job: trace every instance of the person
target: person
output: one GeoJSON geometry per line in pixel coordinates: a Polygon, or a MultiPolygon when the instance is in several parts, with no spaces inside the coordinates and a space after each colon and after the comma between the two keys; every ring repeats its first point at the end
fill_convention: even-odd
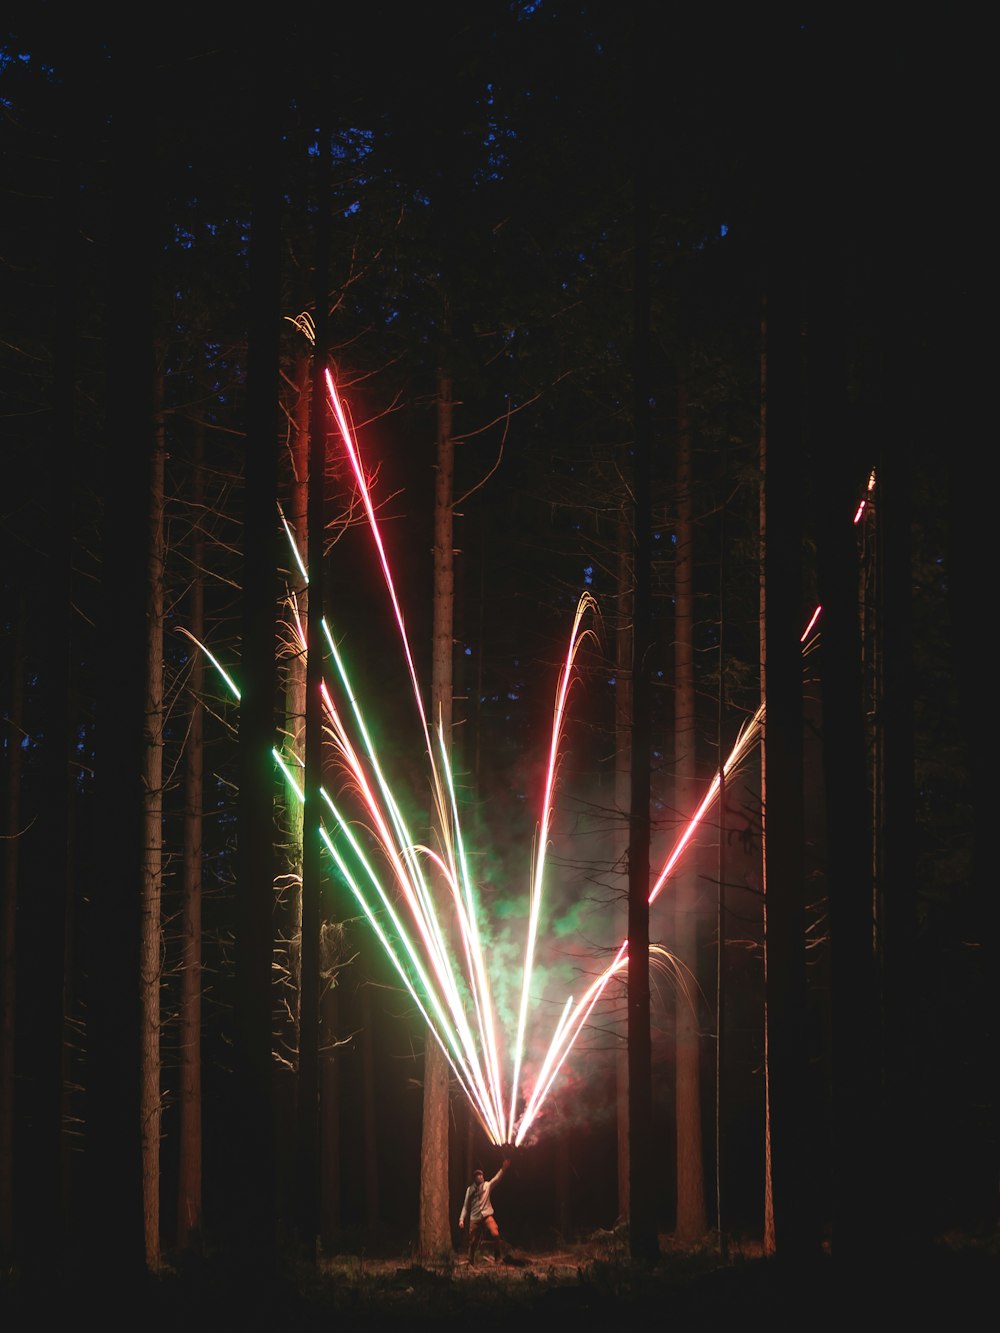
{"type": "Polygon", "coordinates": [[[480,1168],[475,1169],[471,1183],[466,1192],[458,1224],[460,1231],[468,1223],[468,1264],[475,1265],[476,1253],[484,1234],[488,1235],[494,1245],[496,1262],[501,1262],[503,1246],[491,1199],[492,1190],[500,1181],[510,1164],[509,1159],[505,1159],[496,1175],[487,1182],[484,1178],[484,1171],[480,1168]]]}

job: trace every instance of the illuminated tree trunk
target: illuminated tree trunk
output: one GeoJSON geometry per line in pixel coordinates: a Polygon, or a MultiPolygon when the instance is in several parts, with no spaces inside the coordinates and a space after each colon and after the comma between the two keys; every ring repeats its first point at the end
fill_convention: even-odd
{"type": "MultiPolygon", "coordinates": [[[[678,392],[677,508],[675,572],[675,763],[674,804],[678,820],[685,821],[696,808],[696,739],[694,659],[694,586],[693,457],[684,386],[678,392]]],[[[677,1197],[676,1230],[679,1238],[689,1242],[702,1239],[707,1227],[705,1203],[701,1103],[699,1016],[695,1008],[697,987],[676,990],[676,1078],[675,1089],[677,1197]]],[[[674,878],[675,949],[680,962],[692,978],[698,978],[698,871],[688,856],[674,878]]]]}
{"type": "Polygon", "coordinates": [[[140,961],[141,1044],[141,1128],[145,1249],[147,1266],[155,1273],[160,1267],[159,1213],[160,1209],[161,1067],[160,1047],[162,958],[163,752],[164,484],[165,446],[162,408],[163,374],[156,378],[156,412],[148,513],[149,534],[147,568],[145,750],[143,768],[144,806],[144,843],[140,961]]]}
{"type": "MultiPolygon", "coordinates": [[[[199,1244],[202,1228],[202,1093],[201,1068],[202,964],[202,863],[204,732],[203,695],[205,668],[202,652],[196,648],[191,654],[188,690],[190,713],[184,747],[184,807],[179,1022],[178,1110],[179,1120],[177,1219],[177,1245],[181,1253],[199,1244]]],[[[204,428],[199,422],[195,427],[195,456],[193,468],[192,509],[194,516],[191,555],[193,577],[190,592],[189,631],[200,641],[204,641],[204,536],[201,525],[204,502],[204,428]]]]}
{"type": "MultiPolygon", "coordinates": [[[[275,969],[278,997],[274,1019],[277,1140],[280,1161],[277,1173],[279,1216],[296,1206],[288,1191],[295,1174],[289,1167],[288,1152],[296,1143],[296,1100],[300,1036],[302,900],[304,805],[300,797],[283,783],[278,808],[279,830],[278,867],[275,907],[275,969]]],[[[284,609],[281,660],[284,718],[280,748],[301,786],[305,765],[306,654],[293,625],[308,625],[308,584],[299,571],[299,561],[305,566],[308,560],[308,484],[312,367],[311,355],[304,351],[296,363],[286,455],[289,475],[281,486],[283,511],[298,554],[298,561],[286,545],[284,564],[289,572],[289,591],[295,601],[284,609]]]]}
{"type": "MultiPolygon", "coordinates": [[[[302,878],[303,842],[303,805],[298,799],[290,798],[285,801],[285,834],[282,900],[284,907],[282,918],[287,939],[287,992],[292,1045],[291,1060],[298,1045],[299,1004],[301,980],[302,878]]],[[[310,392],[311,379],[309,358],[302,357],[296,379],[296,406],[290,453],[292,475],[286,516],[303,563],[308,559],[308,495],[310,392]]],[[[294,770],[302,771],[305,761],[306,657],[297,640],[289,642],[285,682],[285,724],[284,747],[294,770]]],[[[308,584],[303,580],[295,586],[297,609],[302,626],[308,623],[308,584]]],[[[289,565],[294,573],[296,566],[290,560],[289,565]]]]}
{"type": "Polygon", "coordinates": [[[634,228],[635,232],[634,287],[633,409],[634,436],[633,471],[635,573],[629,827],[628,960],[627,970],[628,1014],[630,1179],[629,1245],[633,1260],[654,1260],[659,1251],[653,1172],[649,957],[651,688],[648,655],[652,640],[651,575],[651,432],[649,402],[650,236],[648,166],[644,128],[647,123],[643,102],[648,86],[645,68],[648,50],[640,22],[634,36],[637,67],[634,83],[637,96],[634,153],[634,228]]]}
{"type": "Polygon", "coordinates": [[[768,288],[768,413],[767,468],[764,478],[767,530],[763,561],[768,605],[764,631],[767,701],[764,742],[767,764],[767,811],[765,932],[766,1040],[771,1173],[775,1253],[782,1258],[807,1253],[815,1242],[810,1207],[812,1109],[808,1096],[804,907],[804,867],[802,629],[802,383],[799,273],[791,254],[796,238],[790,234],[795,214],[778,208],[775,214],[768,288]]]}
{"type": "Polygon", "coordinates": [[[319,1233],[324,1253],[335,1253],[341,1224],[342,1186],[340,1159],[341,1124],[341,1063],[336,1048],[336,1035],[339,1023],[340,993],[337,976],[344,959],[344,927],[323,918],[320,928],[319,1069],[319,1172],[319,1233]]]}
{"type": "Polygon", "coordinates": [[[362,1051],[363,1140],[365,1209],[365,1229],[370,1242],[375,1240],[378,1234],[380,1218],[379,1202],[378,1141],[376,1131],[378,1112],[375,1048],[374,1011],[371,1001],[371,986],[366,984],[361,987],[362,1025],[361,1039],[362,1051]]]}
{"type": "MultiPolygon", "coordinates": [[[[326,311],[327,227],[320,225],[317,242],[317,278],[315,286],[316,341],[313,363],[309,455],[308,531],[307,566],[311,579],[306,623],[307,645],[305,714],[304,822],[301,908],[302,912],[297,1106],[297,1233],[301,1257],[309,1264],[316,1260],[316,1239],[321,1227],[320,1067],[319,1060],[321,943],[322,939],[321,894],[323,851],[319,831],[322,821],[323,722],[322,689],[324,651],[322,627],[324,600],[323,536],[325,513],[324,499],[328,408],[326,383],[327,327],[326,311]]],[[[325,201],[327,194],[328,153],[324,153],[319,197],[325,201]]]]}
{"type": "MultiPolygon", "coordinates": [[[[767,516],[765,479],[767,468],[767,326],[765,297],[762,301],[760,328],[760,363],[759,458],[759,624],[760,702],[766,702],[766,586],[764,552],[766,548],[767,516]]],[[[764,1037],[764,1153],[763,1246],[765,1254],[773,1255],[775,1248],[771,1147],[770,1094],[767,1049],[766,978],[767,954],[765,941],[764,954],[765,988],[764,1037]]],[[[766,923],[767,856],[766,851],[767,820],[766,749],[763,728],[759,747],[760,781],[761,837],[762,850],[761,873],[764,896],[764,918],[766,923]]]]}
{"type": "MultiPolygon", "coordinates": [[[[319,1233],[325,1254],[334,1253],[342,1222],[341,1121],[341,1058],[337,1051],[337,1033],[341,1023],[338,972],[345,959],[344,926],[326,918],[319,903],[314,909],[310,897],[310,911],[320,913],[319,936],[318,1100],[319,1110],[319,1233]]],[[[292,1002],[301,997],[305,969],[313,965],[303,956],[304,810],[297,804],[288,825],[287,893],[291,895],[290,912],[286,913],[292,1002]]],[[[312,427],[300,416],[301,429],[293,456],[295,475],[293,482],[293,531],[300,533],[300,550],[322,566],[325,526],[324,504],[315,501],[311,466],[303,444],[311,439],[312,427]],[[315,541],[308,538],[313,522],[321,526],[315,541]]],[[[304,656],[295,653],[290,664],[286,695],[288,740],[293,754],[305,764],[307,703],[316,683],[308,677],[304,656]]],[[[325,493],[326,457],[326,386],[322,384],[322,405],[314,399],[313,412],[322,409],[323,417],[313,425],[323,434],[321,495],[325,493]]],[[[308,624],[309,589],[302,587],[300,606],[308,624]]],[[[292,1016],[301,1034],[301,1002],[292,1016]]],[[[317,371],[325,366],[325,358],[317,358],[317,371]]]]}
{"type": "MultiPolygon", "coordinates": [[[[453,503],[454,449],[452,434],[452,384],[449,376],[442,370],[438,376],[437,431],[437,462],[434,511],[434,572],[431,724],[434,734],[440,724],[448,754],[451,749],[453,678],[454,594],[453,503]]],[[[448,1257],[452,1249],[449,1204],[449,1066],[436,1040],[428,1031],[425,1051],[421,1158],[419,1239],[421,1256],[426,1262],[448,1257]]]]}
{"type": "MultiPolygon", "coordinates": [[[[615,644],[615,753],[614,794],[616,821],[613,836],[614,864],[625,880],[625,906],[627,919],[627,875],[629,832],[628,816],[630,796],[632,691],[633,585],[634,575],[631,526],[623,506],[618,519],[618,616],[615,644]]],[[[617,1139],[618,1167],[618,1220],[627,1221],[630,1212],[629,1191],[628,1056],[627,1039],[622,1039],[616,1054],[617,1139]]]]}

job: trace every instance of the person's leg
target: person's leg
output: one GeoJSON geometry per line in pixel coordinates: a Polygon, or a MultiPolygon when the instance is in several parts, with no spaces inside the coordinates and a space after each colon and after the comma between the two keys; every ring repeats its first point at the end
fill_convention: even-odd
{"type": "Polygon", "coordinates": [[[469,1227],[468,1261],[470,1265],[474,1264],[480,1236],[480,1223],[470,1220],[469,1227]]]}
{"type": "Polygon", "coordinates": [[[502,1252],[501,1248],[502,1244],[498,1226],[493,1216],[490,1216],[483,1220],[485,1225],[494,1244],[495,1256],[496,1261],[499,1265],[502,1256],[502,1252]]]}

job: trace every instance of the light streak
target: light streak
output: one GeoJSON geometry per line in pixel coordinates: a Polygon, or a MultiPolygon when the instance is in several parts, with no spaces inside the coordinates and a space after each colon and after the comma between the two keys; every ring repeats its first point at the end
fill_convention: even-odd
{"type": "MultiPolygon", "coordinates": [[[[446,737],[439,721],[433,737],[400,605],[365,472],[347,413],[329,371],[325,374],[330,403],[363,506],[397,624],[430,769],[437,848],[414,839],[379,757],[343,656],[326,619],[321,621],[333,681],[323,680],[324,729],[343,782],[338,799],[320,789],[330,819],[318,828],[325,848],[441,1050],[487,1136],[495,1145],[520,1145],[536,1121],[554,1083],[610,982],[628,966],[627,939],[620,944],[610,962],[577,998],[566,999],[529,1090],[522,1087],[526,1041],[540,1026],[532,1007],[534,977],[561,744],[578,652],[593,630],[583,625],[597,605],[589,593],[579,599],[556,689],[541,810],[529,865],[528,915],[516,1029],[509,1055],[512,1076],[507,1082],[476,893],[470,875],[446,737]]],[[[648,901],[651,906],[663,890],[722,787],[759,737],[765,714],[763,703],[741,730],[720,773],[716,773],[695,813],[689,818],[653,882],[648,901]]],[[[274,756],[294,796],[304,802],[304,788],[293,765],[275,748],[274,756]]],[[[293,593],[289,593],[291,620],[302,653],[309,647],[293,593]]],[[[238,702],[239,688],[207,647],[188,634],[215,666],[238,702]]],[[[302,580],[309,584],[293,532],[280,515],[302,580]]],[[[821,613],[818,606],[801,637],[804,643],[821,613]]]]}
{"type": "MultiPolygon", "coordinates": [[[[626,938],[619,947],[612,962],[587,989],[579,1003],[566,1013],[551,1041],[536,1082],[535,1089],[529,1098],[519,1124],[514,1142],[520,1144],[533,1123],[552,1084],[589,1017],[611,981],[627,964],[628,943],[626,938]]],[[[689,820],[665,861],[649,894],[648,901],[650,906],[660,894],[709,809],[718,797],[721,784],[720,775],[716,773],[696,812],[689,820]]],[[[739,766],[757,739],[764,714],[763,704],[741,731],[724,765],[724,774],[726,778],[739,766]]]]}
{"type": "MultiPolygon", "coordinates": [[[[332,409],[355,480],[395,616],[430,766],[440,853],[415,843],[405,827],[333,634],[324,621],[327,648],[359,741],[356,746],[329,689],[323,693],[330,736],[343,769],[364,812],[364,825],[378,844],[386,872],[414,930],[414,941],[406,934],[388,891],[348,828],[347,818],[338,811],[334,815],[363,869],[369,888],[392,921],[392,931],[379,926],[378,936],[449,1061],[486,1131],[495,1143],[522,1143],[594,1008],[627,959],[627,942],[620,945],[611,964],[576,998],[567,999],[528,1095],[521,1087],[526,1041],[535,1018],[532,1012],[534,973],[544,894],[546,858],[551,839],[561,742],[579,649],[593,632],[584,622],[597,608],[592,596],[584,592],[578,603],[556,689],[540,818],[535,833],[528,890],[528,913],[516,1031],[510,1049],[511,1075],[505,1092],[498,1027],[478,922],[479,911],[468,868],[446,742],[439,725],[434,744],[399,601],[357,443],[330,372],[325,378],[332,409]],[[464,965],[459,966],[439,914],[446,908],[464,965]],[[435,873],[436,893],[424,868],[435,873]]],[[[656,897],[719,791],[717,778],[663,869],[649,901],[656,897]]],[[[370,921],[379,916],[347,858],[338,850],[335,863],[370,921]]],[[[727,774],[739,763],[755,735],[753,723],[745,731],[727,763],[727,774]]],[[[337,842],[328,840],[332,855],[337,842]]]]}
{"type": "Polygon", "coordinates": [[[804,643],[818,620],[820,616],[822,609],[821,605],[817,605],[805,629],[800,637],[800,642],[804,643]]]}
{"type": "Polygon", "coordinates": [[[861,520],[869,502],[868,498],[875,489],[876,477],[875,471],[873,468],[869,475],[867,487],[867,495],[861,499],[855,512],[852,523],[856,526],[861,520]]]}
{"type": "Polygon", "coordinates": [[[196,645],[212,663],[232,693],[237,703],[241,697],[239,689],[233,679],[204,643],[198,639],[185,628],[180,627],[180,631],[196,645]]]}
{"type": "Polygon", "coordinates": [[[540,827],[536,833],[535,868],[531,883],[529,906],[529,920],[514,1062],[508,1130],[508,1139],[514,1142],[514,1125],[534,960],[543,889],[545,860],[551,827],[553,796],[558,768],[559,744],[565,719],[567,701],[573,678],[573,667],[577,653],[585,635],[581,628],[583,617],[594,605],[594,599],[585,593],[579,601],[573,625],[568,653],[562,668],[553,714],[553,720],[540,827]]]}

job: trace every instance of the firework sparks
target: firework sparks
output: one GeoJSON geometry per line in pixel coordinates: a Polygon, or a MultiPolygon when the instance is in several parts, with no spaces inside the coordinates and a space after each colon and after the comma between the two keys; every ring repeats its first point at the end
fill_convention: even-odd
{"type": "MultiPolygon", "coordinates": [[[[552,1084],[594,1008],[613,979],[627,967],[628,958],[627,939],[620,945],[611,963],[591,984],[578,1002],[570,1001],[552,1038],[533,1091],[528,1098],[513,1141],[520,1145],[533,1123],[552,1084]]],[[[717,798],[721,785],[720,776],[717,772],[697,810],[687,823],[663,865],[651,889],[648,900],[650,906],[662,891],[705,816],[717,798]]],[[[764,710],[762,705],[741,731],[724,766],[724,774],[726,778],[739,766],[758,737],[764,710]]],[[[671,960],[676,969],[678,961],[671,960]]]]}
{"type": "Polygon", "coordinates": [[[574,659],[586,633],[581,628],[583,617],[593,605],[593,599],[586,593],[579,601],[571,635],[569,651],[563,664],[555,703],[540,827],[536,836],[535,866],[531,882],[529,906],[529,921],[515,1051],[507,1136],[512,1143],[515,1138],[515,1115],[531,990],[532,974],[543,891],[545,861],[551,827],[552,803],[558,767],[559,746],[573,674],[574,659]]]}
{"type": "MultiPolygon", "coordinates": [[[[365,472],[349,418],[329,370],[325,381],[339,436],[351,466],[396,621],[430,769],[437,849],[414,839],[382,765],[345,662],[326,620],[322,624],[335,686],[322,682],[325,729],[343,779],[342,794],[351,809],[321,791],[330,819],[318,829],[332,861],[426,1023],[492,1143],[521,1145],[591,1014],[614,978],[627,966],[627,940],[621,943],[608,966],[575,998],[566,999],[529,1091],[522,1088],[525,1046],[533,1021],[533,984],[562,733],[579,650],[592,631],[583,624],[596,605],[589,593],[580,597],[557,684],[542,804],[530,866],[527,926],[516,1029],[510,1050],[511,1078],[505,1083],[500,1035],[479,922],[479,908],[469,872],[447,742],[440,721],[432,735],[400,605],[365,472]]],[[[721,789],[759,737],[764,715],[763,704],[742,729],[729,755],[665,859],[648,896],[651,905],[660,895],[721,789]]],[[[274,754],[292,792],[303,800],[298,764],[275,750],[274,754]]],[[[290,600],[293,627],[302,652],[308,644],[293,596],[290,600]]],[[[216,658],[200,644],[238,701],[240,691],[216,658]]],[[[298,569],[308,583],[294,534],[281,516],[298,569]]],[[[805,641],[819,614],[818,607],[801,638],[805,641]]]]}
{"type": "MultiPolygon", "coordinates": [[[[386,887],[351,833],[347,817],[329,801],[336,828],[323,834],[337,865],[418,1004],[489,1136],[497,1144],[522,1142],[596,1004],[627,961],[627,943],[620,945],[611,963],[578,997],[566,1000],[529,1094],[524,1098],[521,1087],[526,1040],[535,1020],[532,1010],[534,975],[562,735],[579,649],[593,631],[584,624],[595,608],[594,598],[584,593],[578,603],[556,689],[541,811],[536,830],[528,893],[528,917],[516,1031],[510,1049],[511,1075],[505,1091],[498,1027],[478,924],[479,912],[467,865],[446,742],[440,728],[433,743],[403,616],[357,443],[330,372],[325,382],[340,438],[352,468],[395,617],[429,761],[441,853],[416,844],[409,835],[385,777],[334,638],[327,628],[327,642],[344,697],[348,700],[361,744],[355,745],[329,691],[324,696],[331,736],[340,760],[363,807],[365,828],[378,845],[385,870],[413,926],[417,942],[412,944],[386,887]],[[439,914],[444,909],[460,941],[459,966],[439,914]],[[365,882],[380,906],[377,912],[362,886],[365,882]],[[351,858],[338,849],[344,840],[350,842],[351,858]],[[392,929],[382,926],[379,913],[388,917],[392,929]],[[359,861],[364,875],[353,868],[359,861]]],[[[662,889],[720,789],[718,776],[662,869],[650,897],[651,903],[662,889]]],[[[755,737],[760,714],[746,727],[725,766],[727,776],[741,761],[755,737]]]]}

